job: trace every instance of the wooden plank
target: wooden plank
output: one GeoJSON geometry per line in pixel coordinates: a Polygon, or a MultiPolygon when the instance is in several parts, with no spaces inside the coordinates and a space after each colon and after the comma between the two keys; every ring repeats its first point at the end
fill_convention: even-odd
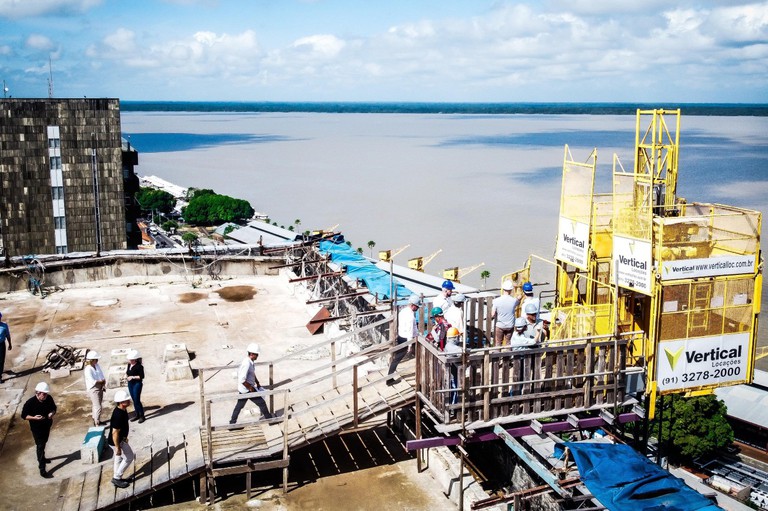
{"type": "Polygon", "coordinates": [[[99,509],[105,508],[115,503],[116,487],[110,482],[113,477],[114,455],[114,449],[111,449],[113,457],[109,461],[102,464],[102,474],[100,478],[98,489],[98,496],[96,508],[99,509]]]}
{"type": "MultiPolygon", "coordinates": [[[[94,467],[85,472],[85,476],[80,503],[80,511],[95,511],[98,499],[98,491],[103,469],[108,466],[102,464],[94,467]]],[[[106,473],[105,477],[109,475],[106,473]]]]}
{"type": "Polygon", "coordinates": [[[61,507],[63,511],[78,511],[80,506],[82,491],[85,478],[85,474],[81,473],[73,476],[68,479],[67,486],[62,501],[63,503],[61,507]]]}
{"type": "Polygon", "coordinates": [[[54,507],[54,511],[64,511],[65,496],[68,486],[69,482],[69,478],[65,478],[60,481],[57,500],[54,507]]]}
{"type": "Polygon", "coordinates": [[[205,465],[201,436],[199,429],[194,429],[184,433],[187,446],[186,451],[187,464],[188,470],[193,471],[205,465]]]}
{"type": "Polygon", "coordinates": [[[169,438],[168,442],[169,470],[169,476],[170,480],[175,480],[181,477],[188,472],[186,461],[186,442],[183,433],[178,433],[169,438]]]}
{"type": "Polygon", "coordinates": [[[151,489],[152,455],[151,446],[145,445],[137,449],[134,464],[133,482],[134,494],[139,495],[146,493],[151,489]]]}
{"type": "Polygon", "coordinates": [[[170,480],[170,477],[168,459],[168,442],[166,438],[154,440],[152,444],[152,464],[151,481],[152,489],[170,480]]]}

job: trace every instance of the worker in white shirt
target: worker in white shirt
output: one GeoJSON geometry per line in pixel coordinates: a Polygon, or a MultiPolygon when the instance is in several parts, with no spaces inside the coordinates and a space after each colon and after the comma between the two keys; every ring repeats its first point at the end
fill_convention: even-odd
{"type": "Polygon", "coordinates": [[[514,331],[515,311],[519,303],[519,299],[513,295],[514,285],[511,280],[505,280],[502,285],[502,295],[494,299],[492,305],[492,317],[494,321],[494,345],[505,345],[510,339],[514,331]]]}
{"type": "Polygon", "coordinates": [[[463,309],[465,300],[465,295],[458,293],[452,296],[453,305],[446,310],[444,308],[444,316],[450,325],[458,330],[460,334],[464,334],[465,330],[464,311],[463,309]]]}
{"type": "Polygon", "coordinates": [[[452,298],[452,294],[455,288],[454,283],[449,280],[445,280],[442,284],[442,289],[441,294],[434,298],[432,303],[433,308],[439,308],[445,311],[453,304],[452,298]]]}
{"type": "MultiPolygon", "coordinates": [[[[418,336],[418,329],[416,313],[421,305],[421,300],[418,295],[412,294],[409,298],[408,305],[404,306],[398,313],[398,321],[396,345],[398,346],[405,343],[418,336]]],[[[399,363],[405,356],[408,350],[403,348],[393,352],[388,374],[391,375],[395,372],[399,363]]],[[[394,385],[396,380],[390,377],[387,381],[387,385],[394,385]]]]}

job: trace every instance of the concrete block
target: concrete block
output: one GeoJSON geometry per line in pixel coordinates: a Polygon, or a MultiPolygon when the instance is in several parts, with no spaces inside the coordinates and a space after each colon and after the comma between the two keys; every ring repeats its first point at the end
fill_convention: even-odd
{"type": "Polygon", "coordinates": [[[166,363],[166,381],[173,381],[192,380],[193,378],[192,370],[188,360],[173,360],[166,363]]]}
{"type": "Polygon", "coordinates": [[[183,360],[184,361],[189,361],[189,354],[186,347],[186,344],[182,343],[176,344],[167,344],[165,348],[164,357],[164,362],[167,363],[171,361],[183,360]]]}
{"type": "Polygon", "coordinates": [[[121,366],[124,370],[127,365],[127,361],[126,357],[130,349],[128,348],[123,348],[121,349],[115,349],[111,351],[110,358],[110,368],[117,366],[121,366]]]}
{"type": "Polygon", "coordinates": [[[111,388],[111,389],[123,387],[127,387],[127,378],[125,373],[126,367],[122,365],[120,366],[111,366],[107,372],[106,379],[107,377],[107,388],[111,388]]]}
{"type": "Polygon", "coordinates": [[[97,427],[90,427],[81,446],[81,461],[85,464],[94,464],[99,463],[101,454],[105,444],[106,444],[106,439],[104,435],[106,428],[105,426],[101,426],[97,427]]]}

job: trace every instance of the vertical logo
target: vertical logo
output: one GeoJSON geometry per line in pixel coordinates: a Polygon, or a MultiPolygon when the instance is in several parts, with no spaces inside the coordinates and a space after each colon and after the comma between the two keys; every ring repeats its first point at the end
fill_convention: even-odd
{"type": "Polygon", "coordinates": [[[670,350],[665,348],[665,353],[670,366],[673,371],[674,371],[679,360],[684,350],[684,347],[680,347],[676,352],[670,352],[670,350]]]}

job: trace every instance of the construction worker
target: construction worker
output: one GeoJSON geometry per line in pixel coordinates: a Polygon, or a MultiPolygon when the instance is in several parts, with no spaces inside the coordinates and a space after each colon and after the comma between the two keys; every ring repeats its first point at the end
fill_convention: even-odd
{"type": "Polygon", "coordinates": [[[453,290],[455,289],[454,283],[449,280],[445,280],[442,284],[442,290],[441,294],[434,298],[432,306],[435,308],[439,308],[445,311],[453,304],[452,298],[451,298],[453,290]]]}
{"type": "MultiPolygon", "coordinates": [[[[446,355],[460,355],[462,351],[461,335],[459,331],[456,327],[450,326],[446,333],[446,342],[444,351],[446,355]]],[[[451,357],[452,361],[448,362],[450,377],[449,385],[452,390],[458,388],[458,373],[459,365],[461,361],[456,359],[455,357],[451,357]]],[[[454,391],[449,394],[449,400],[448,404],[457,404],[458,400],[458,392],[454,391]]]]}
{"type": "Polygon", "coordinates": [[[47,479],[53,477],[46,469],[46,463],[51,461],[45,457],[45,450],[53,422],[53,418],[57,410],[55,403],[50,393],[50,388],[48,384],[44,382],[39,382],[35,388],[35,395],[26,401],[22,407],[21,418],[28,421],[36,446],[36,452],[40,476],[47,479]]]}
{"type": "Polygon", "coordinates": [[[426,339],[441,350],[445,350],[445,344],[447,335],[447,331],[450,326],[444,317],[442,308],[437,307],[433,307],[431,313],[434,323],[433,327],[427,336],[426,339]]]}
{"type": "MultiPolygon", "coordinates": [[[[421,300],[418,295],[412,294],[409,298],[408,305],[401,308],[397,316],[398,321],[396,345],[400,345],[418,337],[418,329],[416,313],[421,305],[421,300]]],[[[398,365],[406,354],[408,350],[404,348],[393,352],[391,362],[389,368],[388,375],[394,374],[398,365]]],[[[386,383],[390,386],[395,384],[396,380],[393,378],[389,378],[386,383]]]]}
{"type": "MultiPolygon", "coordinates": [[[[256,361],[260,353],[260,346],[256,343],[251,343],[246,347],[247,355],[242,361],[238,369],[237,375],[238,379],[238,392],[241,394],[246,394],[254,392],[261,392],[266,391],[260,384],[255,374],[255,369],[256,361]]],[[[268,419],[273,418],[264,399],[260,396],[254,396],[254,397],[238,399],[231,416],[229,424],[235,424],[241,411],[249,399],[256,404],[260,411],[263,419],[268,419]]]]}
{"type": "Polygon", "coordinates": [[[513,296],[514,285],[511,280],[505,280],[502,285],[502,295],[493,300],[492,309],[492,318],[494,321],[494,345],[506,345],[513,333],[515,317],[515,312],[519,303],[519,298],[513,296]]]}
{"type": "Polygon", "coordinates": [[[537,305],[531,301],[530,301],[524,305],[524,314],[523,318],[526,320],[526,327],[525,335],[531,338],[535,338],[535,332],[536,326],[539,322],[537,315],[539,311],[537,305]]]}
{"type": "Polygon", "coordinates": [[[540,306],[539,299],[534,296],[533,286],[531,282],[528,281],[524,283],[522,288],[523,292],[523,296],[521,306],[523,310],[527,303],[534,303],[538,311],[540,306]]]}
{"type": "Polygon", "coordinates": [[[515,319],[515,330],[511,337],[509,344],[513,349],[524,349],[535,345],[535,341],[532,335],[527,334],[529,327],[528,323],[525,317],[519,317],[515,319]]]}
{"type": "Polygon", "coordinates": [[[458,293],[452,296],[453,305],[444,310],[444,316],[450,325],[458,330],[460,334],[464,334],[465,330],[464,312],[463,308],[465,300],[465,295],[458,293]]]}

